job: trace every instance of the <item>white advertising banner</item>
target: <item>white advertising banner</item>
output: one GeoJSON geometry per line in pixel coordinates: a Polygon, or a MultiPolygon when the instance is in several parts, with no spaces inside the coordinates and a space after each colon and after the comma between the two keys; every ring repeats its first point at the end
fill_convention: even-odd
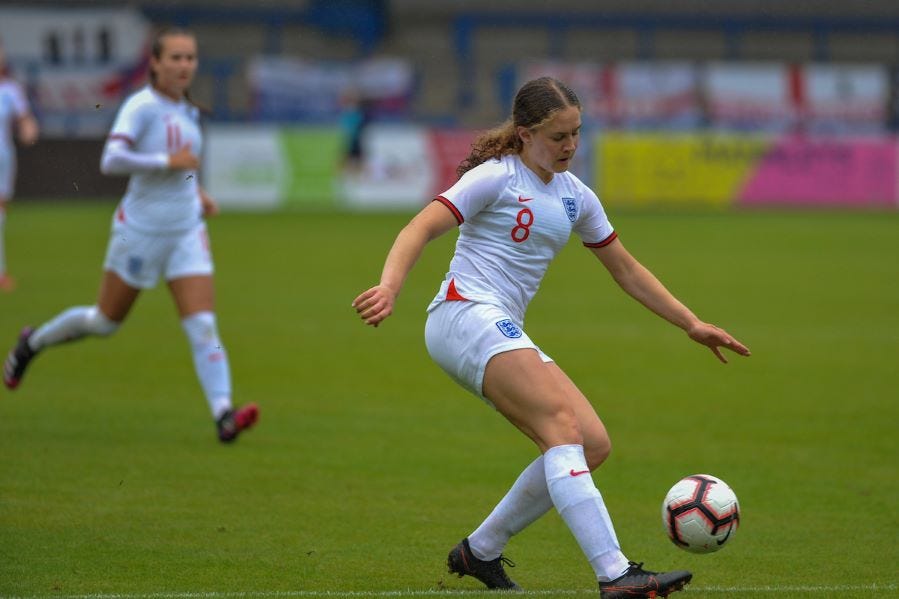
{"type": "Polygon", "coordinates": [[[204,158],[203,183],[207,191],[223,209],[235,208],[244,209],[270,209],[282,205],[282,191],[285,187],[286,157],[280,142],[278,128],[273,126],[224,125],[220,124],[207,128],[204,158]]]}
{"type": "Polygon", "coordinates": [[[363,150],[362,168],[357,172],[343,175],[342,196],[346,206],[357,209],[376,209],[393,208],[402,209],[420,206],[432,199],[436,182],[436,160],[432,154],[431,139],[427,130],[421,126],[373,125],[366,129],[362,140],[363,150]]]}

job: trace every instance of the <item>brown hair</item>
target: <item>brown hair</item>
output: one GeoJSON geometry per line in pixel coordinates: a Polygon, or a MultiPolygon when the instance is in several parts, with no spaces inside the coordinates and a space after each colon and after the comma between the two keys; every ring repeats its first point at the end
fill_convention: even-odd
{"type": "Polygon", "coordinates": [[[517,93],[513,103],[512,116],[501,125],[483,133],[472,144],[470,153],[459,165],[456,172],[459,177],[469,170],[490,159],[499,158],[505,155],[521,153],[522,142],[517,132],[517,127],[535,128],[547,121],[557,112],[569,107],[581,108],[580,101],[574,92],[563,83],[551,77],[540,77],[524,84],[517,93]]]}

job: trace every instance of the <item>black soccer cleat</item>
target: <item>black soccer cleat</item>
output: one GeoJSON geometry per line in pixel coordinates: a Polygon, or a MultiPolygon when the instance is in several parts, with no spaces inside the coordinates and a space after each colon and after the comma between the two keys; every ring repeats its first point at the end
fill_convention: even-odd
{"type": "Polygon", "coordinates": [[[614,580],[599,583],[601,599],[626,599],[666,597],[671,593],[682,590],[685,585],[691,581],[692,573],[683,570],[664,573],[660,573],[643,570],[642,563],[629,562],[629,566],[623,575],[614,580]]]}
{"type": "Polygon", "coordinates": [[[229,410],[222,415],[216,422],[219,440],[224,443],[229,443],[235,440],[241,432],[253,426],[258,419],[259,412],[258,407],[255,403],[251,403],[236,410],[229,410]]]}
{"type": "Polygon", "coordinates": [[[521,587],[509,578],[504,569],[504,564],[512,567],[516,567],[512,561],[502,555],[494,560],[480,560],[472,554],[467,537],[450,551],[447,560],[448,573],[457,574],[460,578],[466,575],[471,576],[485,584],[488,588],[521,591],[521,587]]]}
{"type": "Polygon", "coordinates": [[[21,331],[15,347],[9,352],[3,366],[3,380],[4,384],[8,389],[13,390],[18,387],[24,375],[26,369],[30,361],[36,356],[38,352],[32,350],[28,343],[29,338],[33,335],[34,331],[33,327],[25,327],[21,331]]]}

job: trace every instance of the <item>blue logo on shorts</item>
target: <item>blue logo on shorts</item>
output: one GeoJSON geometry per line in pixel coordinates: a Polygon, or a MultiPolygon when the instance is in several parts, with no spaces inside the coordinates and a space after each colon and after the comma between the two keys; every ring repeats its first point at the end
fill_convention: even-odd
{"type": "Polygon", "coordinates": [[[143,258],[136,256],[130,256],[128,259],[127,269],[130,274],[135,276],[139,275],[142,269],[143,263],[143,258]]]}
{"type": "Polygon", "coordinates": [[[568,217],[571,222],[575,222],[578,214],[578,207],[576,202],[574,198],[568,197],[562,197],[561,199],[564,208],[568,217]]]}
{"type": "Polygon", "coordinates": [[[509,338],[519,338],[523,334],[521,329],[509,319],[505,319],[495,323],[498,328],[503,335],[509,338]]]}

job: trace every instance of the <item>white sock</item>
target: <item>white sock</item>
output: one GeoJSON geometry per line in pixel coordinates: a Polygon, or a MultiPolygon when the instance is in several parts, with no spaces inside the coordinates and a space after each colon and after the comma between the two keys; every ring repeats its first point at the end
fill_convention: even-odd
{"type": "Polygon", "coordinates": [[[476,558],[483,560],[492,560],[499,557],[510,538],[535,521],[551,509],[553,505],[547,486],[543,456],[540,456],[521,473],[511,488],[481,525],[468,537],[470,547],[476,558]]]}
{"type": "Polygon", "coordinates": [[[182,326],[190,342],[196,372],[205,395],[213,418],[217,421],[225,411],[231,409],[231,378],[227,355],[218,335],[215,315],[211,312],[199,312],[182,319],[182,326]]]}
{"type": "Polygon", "coordinates": [[[0,278],[6,274],[5,243],[5,222],[6,216],[5,209],[0,208],[0,278]]]}
{"type": "Polygon", "coordinates": [[[95,306],[76,306],[64,311],[38,328],[29,339],[29,346],[36,352],[46,347],[77,340],[89,335],[102,336],[109,336],[118,329],[119,324],[109,319],[95,306]]]}
{"type": "Polygon", "coordinates": [[[544,454],[545,473],[548,489],[554,505],[573,534],[600,580],[617,578],[627,566],[627,560],[621,551],[611,520],[600,493],[594,484],[585,459],[583,445],[563,445],[549,448],[544,454]]]}

